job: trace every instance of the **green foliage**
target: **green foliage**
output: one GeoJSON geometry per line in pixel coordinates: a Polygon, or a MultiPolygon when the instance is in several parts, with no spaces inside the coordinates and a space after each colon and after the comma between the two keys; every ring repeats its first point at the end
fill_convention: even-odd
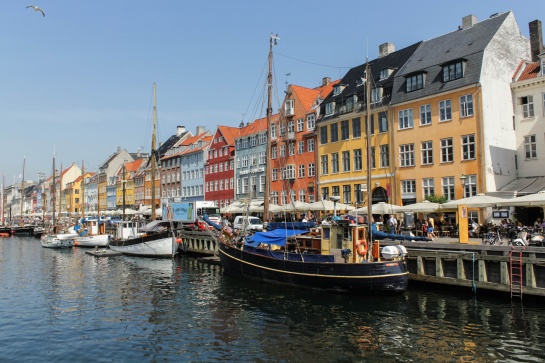
{"type": "Polygon", "coordinates": [[[443,196],[430,195],[426,197],[426,201],[427,199],[430,203],[431,202],[442,204],[447,202],[447,199],[443,196]]]}

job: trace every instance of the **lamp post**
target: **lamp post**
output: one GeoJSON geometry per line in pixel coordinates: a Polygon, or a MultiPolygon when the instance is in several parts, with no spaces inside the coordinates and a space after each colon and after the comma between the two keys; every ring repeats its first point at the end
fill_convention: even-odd
{"type": "Polygon", "coordinates": [[[465,196],[465,188],[466,178],[468,178],[464,175],[466,174],[462,174],[460,177],[460,179],[462,187],[462,198],[466,197],[465,196]]]}

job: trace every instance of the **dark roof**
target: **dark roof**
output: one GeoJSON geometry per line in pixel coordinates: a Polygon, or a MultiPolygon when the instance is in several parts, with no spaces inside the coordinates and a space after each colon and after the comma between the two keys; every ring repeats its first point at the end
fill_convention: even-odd
{"type": "MultiPolygon", "coordinates": [[[[417,49],[422,42],[418,42],[410,46],[393,52],[385,56],[369,61],[372,77],[370,80],[372,88],[379,87],[383,87],[383,101],[381,105],[389,103],[390,99],[390,90],[393,85],[395,75],[417,49]],[[380,72],[385,69],[391,69],[392,72],[388,78],[380,80],[380,72]]],[[[365,87],[362,86],[361,80],[365,73],[366,64],[365,63],[349,70],[339,83],[346,86],[340,94],[334,95],[332,91],[322,104],[322,108],[328,103],[334,101],[337,108],[341,105],[345,104],[347,98],[353,96],[354,94],[358,95],[358,100],[364,100],[365,87]]],[[[327,116],[328,119],[333,116],[327,116]]]]}
{"type": "Polygon", "coordinates": [[[397,74],[394,83],[394,89],[392,97],[392,104],[404,102],[424,97],[428,95],[443,92],[478,83],[480,79],[484,51],[511,12],[506,12],[477,23],[471,27],[455,31],[424,42],[420,46],[397,74]],[[462,78],[446,83],[442,81],[442,69],[443,65],[458,60],[464,60],[466,64],[465,72],[462,78]],[[426,78],[424,88],[410,92],[405,92],[405,76],[417,73],[426,73],[426,78]]]}

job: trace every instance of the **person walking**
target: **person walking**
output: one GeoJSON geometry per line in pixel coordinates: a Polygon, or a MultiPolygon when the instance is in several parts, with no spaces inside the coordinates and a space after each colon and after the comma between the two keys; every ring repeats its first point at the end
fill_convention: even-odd
{"type": "Polygon", "coordinates": [[[397,233],[397,228],[398,224],[396,218],[393,216],[395,215],[390,215],[389,221],[390,229],[390,234],[397,233]]]}
{"type": "Polygon", "coordinates": [[[434,231],[434,219],[431,217],[429,217],[428,220],[427,237],[433,240],[436,240],[437,238],[434,231]]]}

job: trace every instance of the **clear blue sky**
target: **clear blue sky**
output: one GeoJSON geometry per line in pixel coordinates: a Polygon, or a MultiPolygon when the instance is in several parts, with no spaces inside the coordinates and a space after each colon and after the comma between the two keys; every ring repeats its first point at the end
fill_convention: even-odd
{"type": "Polygon", "coordinates": [[[350,67],[364,63],[366,55],[371,59],[377,58],[379,44],[392,41],[397,49],[456,30],[463,16],[475,14],[480,22],[496,12],[513,11],[523,35],[529,36],[528,23],[545,15],[545,0],[413,1],[375,1],[349,0],[338,2],[318,0],[309,1],[221,0],[92,0],[1,0],[0,5],[0,171],[6,176],[6,186],[20,180],[24,155],[26,159],[25,180],[37,180],[39,171],[51,176],[52,155],[55,149],[58,164],[85,163],[86,170],[93,170],[119,147],[135,152],[140,146],[149,153],[151,140],[153,82],[157,82],[158,141],[166,140],[180,124],[194,132],[197,125],[203,125],[212,133],[219,124],[236,126],[265,115],[261,96],[264,90],[264,73],[271,31],[281,38],[275,49],[276,112],[286,82],[308,87],[317,87],[323,77],[341,78],[350,67]],[[25,7],[31,3],[45,10],[46,17],[25,7]]]}

